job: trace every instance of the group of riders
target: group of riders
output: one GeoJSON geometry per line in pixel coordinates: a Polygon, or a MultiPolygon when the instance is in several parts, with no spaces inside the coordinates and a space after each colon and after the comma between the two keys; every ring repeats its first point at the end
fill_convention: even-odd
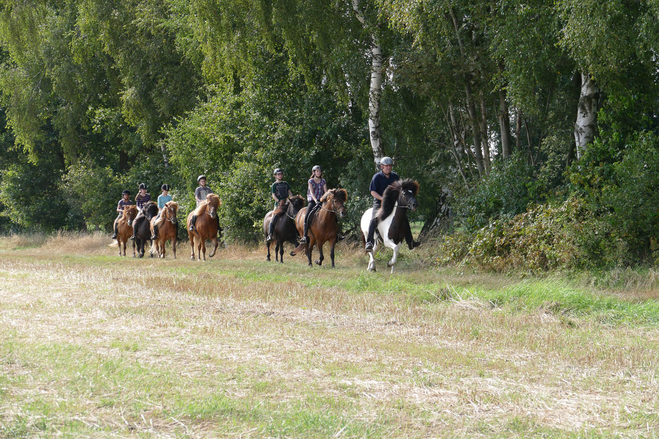
{"type": "MultiPolygon", "coordinates": [[[[383,157],[380,162],[380,171],[373,175],[369,189],[373,199],[373,212],[365,244],[365,251],[373,252],[375,231],[379,220],[377,214],[382,202],[383,193],[388,186],[401,179],[398,175],[392,171],[394,161],[389,157],[383,157]]],[[[317,165],[312,168],[312,172],[307,184],[307,200],[308,204],[304,224],[303,235],[300,240],[300,244],[307,244],[309,226],[315,214],[321,206],[320,200],[328,190],[321,166],[317,165]]],[[[277,206],[286,204],[293,195],[290,185],[283,178],[283,169],[277,168],[273,173],[275,180],[271,187],[271,195],[275,203],[275,211],[277,206]]],[[[129,238],[135,240],[135,232],[146,218],[143,211],[144,206],[151,200],[151,195],[147,191],[146,185],[141,183],[134,202],[139,212],[133,221],[133,235],[129,238]]],[[[197,206],[206,202],[207,195],[214,193],[206,183],[206,175],[201,175],[196,179],[199,185],[194,192],[197,206]]],[[[115,221],[113,239],[117,238],[117,221],[122,217],[125,206],[134,205],[130,198],[130,191],[124,190],[117,206],[118,215],[115,221]]],[[[161,212],[167,202],[171,201],[173,196],[169,195],[170,186],[164,183],[161,188],[162,193],[156,201],[161,212]]],[[[272,242],[275,225],[282,213],[273,215],[265,241],[272,242]]],[[[157,239],[158,229],[164,219],[159,212],[155,219],[151,239],[157,239]]],[[[411,247],[419,245],[413,241],[411,231],[408,226],[406,240],[411,247]]],[[[191,216],[189,230],[194,232],[196,216],[191,216]]],[[[218,224],[218,232],[222,231],[218,224]]]]}

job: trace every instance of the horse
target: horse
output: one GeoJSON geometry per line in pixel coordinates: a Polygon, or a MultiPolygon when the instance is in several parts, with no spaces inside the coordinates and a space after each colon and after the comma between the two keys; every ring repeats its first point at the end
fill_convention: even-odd
{"type": "MultiPolygon", "coordinates": [[[[411,179],[397,181],[388,186],[383,193],[382,204],[377,214],[379,221],[376,230],[386,247],[393,249],[393,256],[386,265],[391,268],[391,273],[393,274],[399,251],[399,244],[404,240],[409,232],[409,223],[407,219],[407,209],[414,211],[419,207],[416,199],[419,189],[419,183],[411,179]]],[[[373,208],[369,208],[361,217],[362,244],[364,244],[372,217],[373,208]]],[[[368,271],[376,272],[374,256],[379,240],[375,239],[373,251],[369,253],[368,271]]]]}
{"type": "Polygon", "coordinates": [[[304,205],[304,198],[298,195],[291,198],[287,204],[283,202],[274,210],[267,213],[264,218],[263,227],[266,238],[267,254],[267,261],[271,261],[270,248],[271,242],[267,241],[267,237],[271,220],[274,214],[280,215],[273,231],[273,236],[275,243],[275,257],[277,262],[283,263],[284,243],[291,242],[294,246],[298,246],[297,237],[297,230],[295,224],[295,219],[297,214],[304,205]]]}
{"type": "MultiPolygon", "coordinates": [[[[299,245],[295,250],[291,252],[291,256],[295,256],[298,252],[304,248],[308,259],[308,265],[313,267],[312,260],[312,252],[314,245],[317,245],[320,254],[319,259],[315,261],[317,265],[321,266],[324,259],[323,246],[325,242],[330,242],[330,256],[333,269],[335,266],[334,250],[338,237],[338,226],[337,217],[342,218],[346,213],[346,208],[344,205],[348,198],[347,190],[343,189],[330,189],[323,195],[319,201],[320,206],[315,214],[310,220],[308,231],[308,243],[299,245]]],[[[307,208],[305,207],[299,211],[296,217],[296,227],[301,236],[304,230],[304,224],[307,208]]]]}
{"type": "Polygon", "coordinates": [[[187,216],[186,227],[188,231],[188,235],[192,250],[191,259],[195,261],[195,244],[197,247],[197,259],[206,261],[206,251],[205,242],[207,238],[215,245],[208,257],[214,257],[218,246],[218,233],[217,210],[221,204],[219,196],[209,192],[205,201],[199,204],[196,209],[187,216]],[[197,217],[194,231],[190,231],[190,222],[193,215],[197,217]]]}
{"type": "MultiPolygon", "coordinates": [[[[132,224],[138,212],[137,208],[134,204],[129,206],[125,206],[121,217],[117,221],[117,241],[119,249],[119,256],[122,256],[121,248],[123,243],[123,256],[126,256],[126,244],[133,232],[132,224]]],[[[132,242],[133,252],[133,257],[135,257],[135,241],[132,242]]]]}
{"type": "MultiPolygon", "coordinates": [[[[137,247],[138,255],[141,259],[144,255],[147,240],[151,242],[151,236],[150,222],[157,214],[159,210],[157,205],[154,201],[149,201],[142,208],[145,220],[139,222],[135,231],[135,243],[137,247]]],[[[149,256],[153,257],[153,253],[149,256]]]]}
{"type": "MultiPolygon", "coordinates": [[[[165,245],[168,240],[172,240],[172,249],[175,260],[176,258],[177,226],[178,220],[177,221],[178,203],[169,200],[165,205],[161,211],[160,214],[163,218],[159,227],[157,236],[155,240],[153,240],[150,253],[152,254],[157,253],[160,258],[165,258],[165,245]]],[[[153,232],[156,218],[154,217],[151,221],[150,227],[152,234],[153,232]]]]}

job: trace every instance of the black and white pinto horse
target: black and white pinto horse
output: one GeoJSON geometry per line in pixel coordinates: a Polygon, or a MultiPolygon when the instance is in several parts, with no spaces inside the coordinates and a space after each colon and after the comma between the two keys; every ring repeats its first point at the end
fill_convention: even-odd
{"type": "MultiPolygon", "coordinates": [[[[399,251],[399,244],[404,241],[409,232],[409,223],[407,217],[407,209],[415,211],[419,205],[416,199],[419,189],[419,183],[411,179],[395,181],[384,190],[381,207],[377,213],[378,221],[373,251],[369,253],[368,271],[376,272],[374,255],[379,243],[378,234],[385,247],[393,249],[393,255],[387,264],[393,274],[399,251]]],[[[362,216],[361,221],[362,239],[365,243],[373,213],[373,208],[369,208],[362,216]]]]}

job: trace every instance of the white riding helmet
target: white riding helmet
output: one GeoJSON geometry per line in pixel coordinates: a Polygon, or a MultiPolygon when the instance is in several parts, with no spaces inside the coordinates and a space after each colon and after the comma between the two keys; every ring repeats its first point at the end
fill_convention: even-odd
{"type": "Polygon", "coordinates": [[[382,158],[380,162],[380,165],[393,165],[394,163],[391,157],[386,156],[382,158]]]}

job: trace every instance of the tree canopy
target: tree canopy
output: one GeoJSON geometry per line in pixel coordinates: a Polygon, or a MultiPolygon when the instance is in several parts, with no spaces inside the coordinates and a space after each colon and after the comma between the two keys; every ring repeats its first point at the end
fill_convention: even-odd
{"type": "Polygon", "coordinates": [[[303,0],[48,0],[24,1],[6,0],[0,8],[0,231],[109,228],[123,188],[135,191],[142,181],[154,192],[165,182],[184,209],[192,208],[196,177],[203,172],[224,201],[221,214],[230,240],[257,240],[261,219],[270,206],[268,191],[274,167],[283,167],[295,192],[304,194],[312,165],[322,164],[329,186],[347,188],[351,202],[344,230],[355,231],[358,215],[369,203],[368,183],[380,156],[393,156],[397,173],[421,182],[419,220],[425,224],[423,233],[472,233],[496,221],[509,220],[540,204],[556,205],[577,198],[611,239],[621,240],[629,262],[651,259],[659,232],[659,218],[654,204],[659,175],[650,171],[656,166],[659,95],[659,2],[652,0],[490,0],[303,0]]]}

